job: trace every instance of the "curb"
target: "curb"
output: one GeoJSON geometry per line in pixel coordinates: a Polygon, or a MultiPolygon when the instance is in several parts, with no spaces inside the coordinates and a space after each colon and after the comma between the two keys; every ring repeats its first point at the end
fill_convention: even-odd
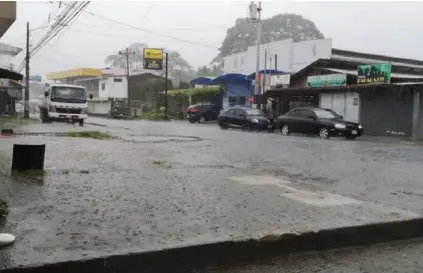
{"type": "Polygon", "coordinates": [[[107,128],[109,126],[102,124],[90,122],[85,122],[85,124],[92,125],[96,126],[103,127],[107,128]]]}
{"type": "Polygon", "coordinates": [[[204,269],[215,266],[229,266],[241,263],[255,263],[259,260],[272,258],[285,254],[308,251],[317,251],[335,248],[365,245],[400,240],[418,238],[423,236],[423,218],[409,220],[379,223],[322,230],[315,232],[307,232],[299,234],[270,235],[257,239],[226,241],[145,252],[132,253],[77,260],[48,264],[32,265],[1,270],[0,273],[47,273],[54,272],[67,273],[76,272],[81,273],[104,272],[124,273],[141,272],[196,272],[194,270],[207,271],[204,269]]]}

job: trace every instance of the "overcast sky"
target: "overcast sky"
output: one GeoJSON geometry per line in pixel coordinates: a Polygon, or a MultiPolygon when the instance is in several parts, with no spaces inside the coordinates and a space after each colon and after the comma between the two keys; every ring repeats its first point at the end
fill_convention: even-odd
{"type": "MultiPolygon", "coordinates": [[[[31,65],[31,74],[45,75],[49,72],[80,67],[105,67],[104,62],[105,57],[135,42],[143,42],[152,47],[163,47],[179,51],[186,60],[195,67],[209,63],[218,52],[218,48],[225,37],[226,29],[234,24],[236,18],[245,17],[248,13],[249,1],[213,1],[207,2],[199,1],[177,2],[153,1],[155,2],[95,1],[90,3],[86,11],[147,30],[152,33],[128,28],[88,14],[84,12],[74,24],[46,46],[33,58],[31,65]],[[165,36],[172,36],[174,39],[165,36]]],[[[344,49],[418,59],[423,59],[423,17],[421,13],[423,9],[423,2],[343,2],[263,1],[263,17],[267,18],[279,13],[297,13],[313,21],[326,38],[332,38],[334,47],[344,49]]],[[[18,1],[17,20],[3,37],[1,42],[24,48],[26,21],[29,21],[32,28],[48,25],[48,15],[58,10],[58,3],[38,2],[22,2],[18,1]]],[[[31,42],[36,44],[45,30],[33,30],[31,42]]],[[[15,61],[18,65],[24,56],[18,56],[15,61]]]]}

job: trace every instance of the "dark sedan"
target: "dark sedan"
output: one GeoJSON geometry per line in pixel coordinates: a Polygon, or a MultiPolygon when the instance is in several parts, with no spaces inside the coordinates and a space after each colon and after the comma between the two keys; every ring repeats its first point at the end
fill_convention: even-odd
{"type": "Polygon", "coordinates": [[[214,121],[217,119],[219,112],[221,109],[221,107],[217,105],[211,104],[204,104],[200,105],[196,105],[190,106],[187,110],[187,119],[188,119],[190,123],[204,123],[208,121],[214,121]]]}
{"type": "Polygon", "coordinates": [[[297,108],[290,111],[286,114],[279,117],[277,121],[277,125],[280,129],[283,135],[289,135],[290,133],[313,134],[317,134],[320,138],[327,139],[331,137],[340,136],[345,137],[348,139],[355,139],[363,134],[363,126],[357,123],[345,121],[342,116],[329,109],[319,108],[297,108]]]}
{"type": "Polygon", "coordinates": [[[244,130],[267,130],[269,131],[273,130],[273,123],[267,118],[263,112],[257,109],[246,107],[242,107],[238,106],[229,109],[220,114],[218,118],[218,124],[221,129],[236,128],[241,128],[244,130]]]}

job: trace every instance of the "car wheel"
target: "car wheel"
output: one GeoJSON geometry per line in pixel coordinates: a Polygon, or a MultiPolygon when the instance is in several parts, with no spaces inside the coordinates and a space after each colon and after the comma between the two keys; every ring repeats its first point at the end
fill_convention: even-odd
{"type": "Polygon", "coordinates": [[[199,121],[197,121],[201,124],[205,123],[205,118],[204,117],[200,117],[199,121]]]}
{"type": "Polygon", "coordinates": [[[324,127],[320,129],[319,132],[319,137],[323,139],[329,139],[330,137],[329,130],[326,128],[324,127]]]}
{"type": "Polygon", "coordinates": [[[228,126],[226,124],[220,123],[219,125],[220,129],[224,130],[228,129],[228,126]]]}
{"type": "Polygon", "coordinates": [[[289,129],[290,128],[286,125],[282,125],[284,126],[281,126],[281,134],[285,136],[289,135],[290,134],[289,129]]]}
{"type": "Polygon", "coordinates": [[[356,138],[356,136],[347,136],[346,139],[349,140],[355,140],[356,138]]]}
{"type": "Polygon", "coordinates": [[[190,124],[191,123],[195,123],[195,120],[189,119],[190,124]]]}
{"type": "Polygon", "coordinates": [[[248,130],[249,132],[252,128],[251,124],[247,123],[248,122],[245,122],[242,127],[242,130],[247,131],[248,130]]]}

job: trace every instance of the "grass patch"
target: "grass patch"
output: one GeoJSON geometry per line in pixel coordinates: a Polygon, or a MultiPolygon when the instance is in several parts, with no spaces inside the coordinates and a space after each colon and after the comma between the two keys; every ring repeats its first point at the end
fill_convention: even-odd
{"type": "Polygon", "coordinates": [[[23,117],[19,116],[0,116],[0,128],[4,126],[13,127],[19,126],[21,125],[25,125],[37,122],[39,120],[35,119],[24,119],[23,117]]]}
{"type": "Polygon", "coordinates": [[[140,119],[150,120],[159,121],[165,121],[172,118],[170,114],[168,114],[168,119],[166,119],[164,113],[162,112],[146,112],[141,114],[143,115],[138,117],[140,119]]]}
{"type": "Polygon", "coordinates": [[[100,140],[112,138],[112,137],[109,133],[105,132],[97,131],[83,131],[79,132],[69,132],[68,131],[67,136],[71,137],[90,138],[100,140]]]}
{"type": "Polygon", "coordinates": [[[8,216],[9,212],[9,208],[8,204],[5,200],[1,199],[0,200],[0,219],[4,219],[8,216]]]}
{"type": "Polygon", "coordinates": [[[23,172],[13,171],[12,174],[16,176],[20,176],[30,178],[35,178],[44,176],[47,173],[43,170],[28,170],[23,172]]]}

